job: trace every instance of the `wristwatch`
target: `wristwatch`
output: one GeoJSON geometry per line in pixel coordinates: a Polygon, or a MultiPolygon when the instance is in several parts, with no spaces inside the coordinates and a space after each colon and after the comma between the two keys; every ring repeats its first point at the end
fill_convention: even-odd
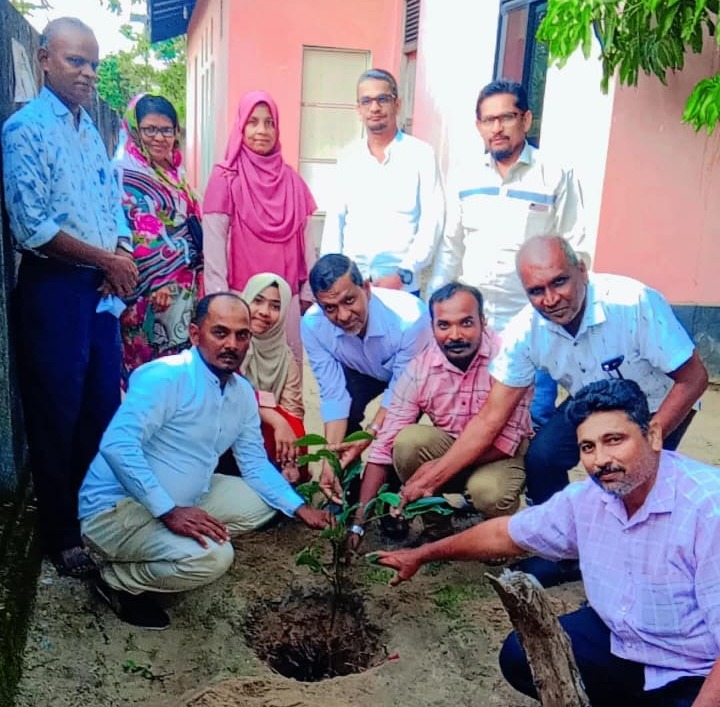
{"type": "Polygon", "coordinates": [[[400,278],[402,283],[409,286],[412,282],[414,277],[414,273],[410,270],[402,268],[398,268],[397,273],[400,278]]]}
{"type": "Polygon", "coordinates": [[[365,427],[365,431],[374,436],[372,437],[377,437],[377,436],[381,429],[380,425],[374,422],[372,422],[365,427]]]}
{"type": "Polygon", "coordinates": [[[363,527],[361,525],[357,524],[352,524],[354,525],[350,526],[349,531],[351,534],[355,534],[359,536],[360,537],[364,536],[365,532],[363,527]]]}
{"type": "Polygon", "coordinates": [[[130,254],[134,254],[134,250],[131,243],[125,240],[118,240],[116,247],[130,254]]]}

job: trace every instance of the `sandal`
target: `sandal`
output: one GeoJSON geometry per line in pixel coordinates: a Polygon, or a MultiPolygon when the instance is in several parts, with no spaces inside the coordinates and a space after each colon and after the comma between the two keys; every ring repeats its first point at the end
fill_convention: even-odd
{"type": "Polygon", "coordinates": [[[97,566],[86,549],[81,546],[71,548],[55,552],[50,557],[52,563],[60,576],[66,576],[78,579],[89,577],[97,572],[97,566]]]}

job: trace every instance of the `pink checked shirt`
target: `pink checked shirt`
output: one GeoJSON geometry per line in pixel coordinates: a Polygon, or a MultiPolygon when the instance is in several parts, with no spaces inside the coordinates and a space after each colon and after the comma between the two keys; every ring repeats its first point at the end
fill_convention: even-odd
{"type": "MultiPolygon", "coordinates": [[[[488,369],[489,363],[499,350],[500,338],[493,330],[486,328],[483,333],[480,350],[465,373],[450,362],[435,341],[413,358],[397,382],[391,403],[380,432],[370,449],[368,461],[380,464],[392,464],[392,446],[397,435],[405,426],[415,423],[421,412],[428,415],[434,426],[455,437],[459,436],[473,416],[477,414],[487,400],[492,384],[488,369]]],[[[531,434],[529,407],[533,395],[530,388],[493,444],[496,448],[510,456],[514,455],[521,441],[531,434]]]]}
{"type": "Polygon", "coordinates": [[[642,507],[629,520],[622,501],[606,493],[591,480],[571,484],[543,504],[525,509],[510,519],[509,533],[516,544],[551,560],[579,558],[587,599],[611,631],[611,650],[614,655],[645,665],[645,690],[653,690],[684,676],[706,676],[720,654],[720,470],[674,452],[662,451],[657,479],[642,507]]]}

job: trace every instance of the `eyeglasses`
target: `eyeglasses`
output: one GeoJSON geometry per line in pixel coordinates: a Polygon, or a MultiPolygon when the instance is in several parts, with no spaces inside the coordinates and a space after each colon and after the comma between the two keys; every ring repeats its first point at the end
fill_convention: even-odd
{"type": "Polygon", "coordinates": [[[175,136],[175,128],[170,126],[161,127],[153,126],[147,126],[139,128],[143,136],[150,138],[161,135],[166,138],[175,136]]]}
{"type": "Polygon", "coordinates": [[[374,97],[368,96],[364,96],[358,100],[358,104],[362,107],[366,108],[371,106],[375,101],[381,107],[388,105],[395,100],[395,96],[388,94],[380,94],[374,97]]]}
{"type": "Polygon", "coordinates": [[[507,127],[513,125],[521,115],[525,114],[525,110],[520,112],[508,112],[493,116],[487,116],[479,120],[480,124],[485,127],[490,127],[494,125],[496,121],[499,122],[502,127],[507,127]]]}

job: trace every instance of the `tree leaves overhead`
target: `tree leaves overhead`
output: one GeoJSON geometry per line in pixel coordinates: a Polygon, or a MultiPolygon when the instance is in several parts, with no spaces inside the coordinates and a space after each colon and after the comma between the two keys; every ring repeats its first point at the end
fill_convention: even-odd
{"type": "MultiPolygon", "coordinates": [[[[687,52],[700,53],[708,36],[720,44],[716,29],[718,14],[718,0],[548,0],[547,11],[538,31],[536,39],[547,44],[551,60],[562,66],[579,47],[587,59],[590,55],[594,33],[600,43],[602,70],[601,89],[607,92],[610,79],[614,76],[624,85],[637,85],[640,72],[657,77],[665,85],[668,73],[682,70],[687,52]]],[[[692,92],[686,105],[683,120],[698,130],[704,127],[711,134],[720,116],[720,73],[699,83],[692,92]]]]}

